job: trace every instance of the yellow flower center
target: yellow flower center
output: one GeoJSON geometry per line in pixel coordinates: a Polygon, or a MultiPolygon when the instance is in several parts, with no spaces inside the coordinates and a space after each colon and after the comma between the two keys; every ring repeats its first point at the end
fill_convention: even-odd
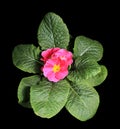
{"type": "Polygon", "coordinates": [[[56,63],[53,67],[53,69],[52,69],[54,73],[61,71],[60,70],[60,65],[56,65],[56,63]]]}

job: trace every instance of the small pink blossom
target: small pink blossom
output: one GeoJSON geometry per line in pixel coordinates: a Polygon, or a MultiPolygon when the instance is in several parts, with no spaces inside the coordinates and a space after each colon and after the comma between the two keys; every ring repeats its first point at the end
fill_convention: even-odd
{"type": "Polygon", "coordinates": [[[59,50],[61,48],[51,48],[49,49],[48,49],[44,51],[41,53],[42,57],[41,60],[45,62],[49,59],[53,57],[52,56],[55,52],[59,50]]]}
{"type": "Polygon", "coordinates": [[[65,49],[55,48],[52,48],[48,49],[42,52],[41,56],[42,54],[42,56],[41,60],[45,62],[49,59],[54,59],[59,58],[63,61],[64,61],[69,65],[71,65],[73,62],[72,56],[73,58],[73,56],[71,52],[65,49]]]}
{"type": "Polygon", "coordinates": [[[56,58],[60,58],[63,62],[64,61],[69,65],[71,65],[73,62],[72,56],[73,58],[73,56],[71,52],[65,49],[60,49],[54,53],[54,57],[56,58]]]}
{"type": "Polygon", "coordinates": [[[47,78],[48,78],[49,81],[57,82],[62,79],[64,79],[68,74],[68,65],[66,64],[58,58],[55,60],[49,59],[45,64],[43,67],[43,75],[47,78]]]}
{"type": "Polygon", "coordinates": [[[44,51],[41,53],[42,57],[41,59],[44,63],[43,67],[41,69],[43,73],[43,75],[47,78],[48,78],[49,81],[58,82],[60,80],[65,78],[68,74],[68,66],[72,64],[73,60],[72,57],[73,57],[71,52],[66,50],[66,49],[55,48],[51,48],[49,49],[48,49],[44,51]]]}

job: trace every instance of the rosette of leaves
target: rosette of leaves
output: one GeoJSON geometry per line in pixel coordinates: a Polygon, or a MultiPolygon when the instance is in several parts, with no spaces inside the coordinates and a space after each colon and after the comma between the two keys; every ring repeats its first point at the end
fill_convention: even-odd
{"type": "Polygon", "coordinates": [[[100,85],[106,78],[108,73],[107,74],[107,69],[104,65],[98,64],[103,55],[103,48],[100,42],[97,41],[84,36],[78,36],[73,40],[71,42],[69,31],[66,25],[60,16],[52,12],[50,12],[45,15],[40,24],[38,28],[37,38],[38,40],[38,47],[33,44],[20,44],[16,46],[13,50],[12,54],[13,64],[19,69],[25,72],[32,73],[29,77],[22,78],[18,86],[18,93],[17,91],[18,99],[18,103],[23,106],[28,108],[32,108],[35,114],[43,118],[50,118],[54,116],[61,111],[64,106],[70,114],[79,120],[84,121],[88,120],[94,116],[98,108],[100,102],[100,98],[98,93],[95,88],[95,87],[100,85]],[[42,65],[40,59],[40,53],[44,50],[55,47],[63,48],[72,51],[74,59],[73,63],[69,69],[69,73],[66,78],[56,83],[51,82],[46,79],[43,75],[40,69],[42,65]],[[75,45],[72,49],[71,43],[75,45]]]}

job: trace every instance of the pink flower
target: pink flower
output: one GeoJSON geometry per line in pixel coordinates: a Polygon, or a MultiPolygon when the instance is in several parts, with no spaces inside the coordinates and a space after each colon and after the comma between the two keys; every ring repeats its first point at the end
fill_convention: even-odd
{"type": "Polygon", "coordinates": [[[68,66],[72,64],[73,60],[72,57],[73,57],[71,52],[66,50],[66,49],[55,48],[51,48],[49,49],[48,49],[44,51],[41,53],[42,57],[41,59],[44,63],[43,67],[41,69],[43,73],[43,75],[47,78],[48,78],[49,81],[58,82],[60,80],[65,78],[68,74],[68,66]]]}
{"type": "Polygon", "coordinates": [[[43,58],[40,59],[45,62],[49,59],[54,59],[59,58],[63,61],[64,61],[69,65],[71,65],[73,61],[72,58],[73,56],[71,52],[66,50],[66,49],[55,48],[52,48],[48,49],[42,52],[42,54],[41,54],[43,58]]]}
{"type": "Polygon", "coordinates": [[[55,60],[49,59],[45,64],[43,67],[43,75],[47,78],[48,78],[49,81],[57,82],[62,79],[64,79],[68,74],[68,65],[66,64],[58,58],[55,60]]]}
{"type": "Polygon", "coordinates": [[[43,58],[40,59],[45,62],[49,59],[52,58],[53,53],[54,53],[60,49],[61,48],[52,48],[48,49],[42,52],[41,54],[43,58]]]}
{"type": "Polygon", "coordinates": [[[66,50],[67,49],[60,49],[55,52],[53,57],[58,58],[59,58],[63,61],[64,61],[69,65],[71,65],[73,62],[72,56],[73,58],[73,56],[71,52],[66,50]]]}

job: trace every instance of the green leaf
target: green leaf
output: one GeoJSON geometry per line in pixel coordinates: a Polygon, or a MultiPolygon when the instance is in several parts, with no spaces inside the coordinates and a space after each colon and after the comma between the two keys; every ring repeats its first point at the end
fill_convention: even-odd
{"type": "Polygon", "coordinates": [[[96,90],[92,87],[84,85],[80,85],[75,83],[71,83],[71,87],[70,94],[68,98],[68,100],[65,106],[67,110],[68,110],[70,114],[74,116],[76,118],[82,121],[85,121],[93,117],[95,114],[98,108],[99,104],[99,96],[96,90]]]}
{"type": "Polygon", "coordinates": [[[107,68],[103,65],[100,65],[100,73],[99,71],[96,75],[92,75],[85,79],[80,73],[81,72],[77,70],[71,71],[70,71],[69,75],[67,77],[70,81],[79,83],[80,84],[90,86],[97,86],[104,82],[104,81],[106,78],[108,74],[107,68]]]}
{"type": "Polygon", "coordinates": [[[68,29],[66,25],[63,21],[61,17],[52,12],[50,12],[46,14],[40,24],[38,30],[38,35],[37,33],[38,37],[37,35],[38,39],[38,42],[42,49],[42,50],[55,47],[66,48],[67,48],[69,42],[69,38],[70,38],[68,29]]]}
{"type": "Polygon", "coordinates": [[[13,64],[18,68],[26,72],[33,73],[39,73],[40,69],[40,64],[39,60],[40,52],[39,48],[36,48],[34,45],[30,44],[25,45],[21,44],[19,45],[17,45],[14,49],[12,54],[13,64]]]}
{"type": "Polygon", "coordinates": [[[75,61],[76,68],[79,72],[79,74],[83,79],[87,79],[93,76],[94,76],[100,72],[101,70],[100,66],[95,60],[91,59],[90,60],[87,56],[86,58],[78,57],[75,61]]]}
{"type": "Polygon", "coordinates": [[[75,58],[79,56],[82,57],[80,56],[84,56],[83,55],[92,59],[96,59],[94,60],[98,61],[102,58],[103,54],[103,48],[101,44],[102,43],[100,43],[97,41],[84,36],[79,36],[77,37],[76,37],[74,45],[74,50],[73,48],[75,58]]]}
{"type": "Polygon", "coordinates": [[[69,83],[65,80],[60,81],[56,83],[53,83],[43,78],[43,79],[40,83],[40,84],[33,87],[31,87],[30,95],[31,99],[30,97],[32,107],[36,115],[37,115],[44,118],[50,118],[56,115],[64,106],[67,100],[67,99],[69,92],[69,83]]]}
{"type": "Polygon", "coordinates": [[[18,99],[18,103],[23,106],[29,108],[31,107],[30,100],[30,87],[38,84],[40,80],[40,76],[36,75],[33,76],[22,78],[18,87],[18,92],[17,93],[18,99]]]}
{"type": "Polygon", "coordinates": [[[101,71],[96,75],[92,77],[85,80],[83,81],[85,82],[84,85],[86,82],[86,85],[93,86],[97,86],[101,84],[103,81],[104,83],[104,81],[106,78],[108,74],[107,68],[103,65],[99,66],[101,67],[101,71]]]}
{"type": "Polygon", "coordinates": [[[80,74],[81,77],[82,75],[82,78],[87,79],[91,77],[96,75],[101,71],[100,66],[96,61],[91,59],[90,61],[89,58],[83,58],[85,59],[79,58],[77,58],[75,62],[76,64],[76,66],[80,74]]]}

